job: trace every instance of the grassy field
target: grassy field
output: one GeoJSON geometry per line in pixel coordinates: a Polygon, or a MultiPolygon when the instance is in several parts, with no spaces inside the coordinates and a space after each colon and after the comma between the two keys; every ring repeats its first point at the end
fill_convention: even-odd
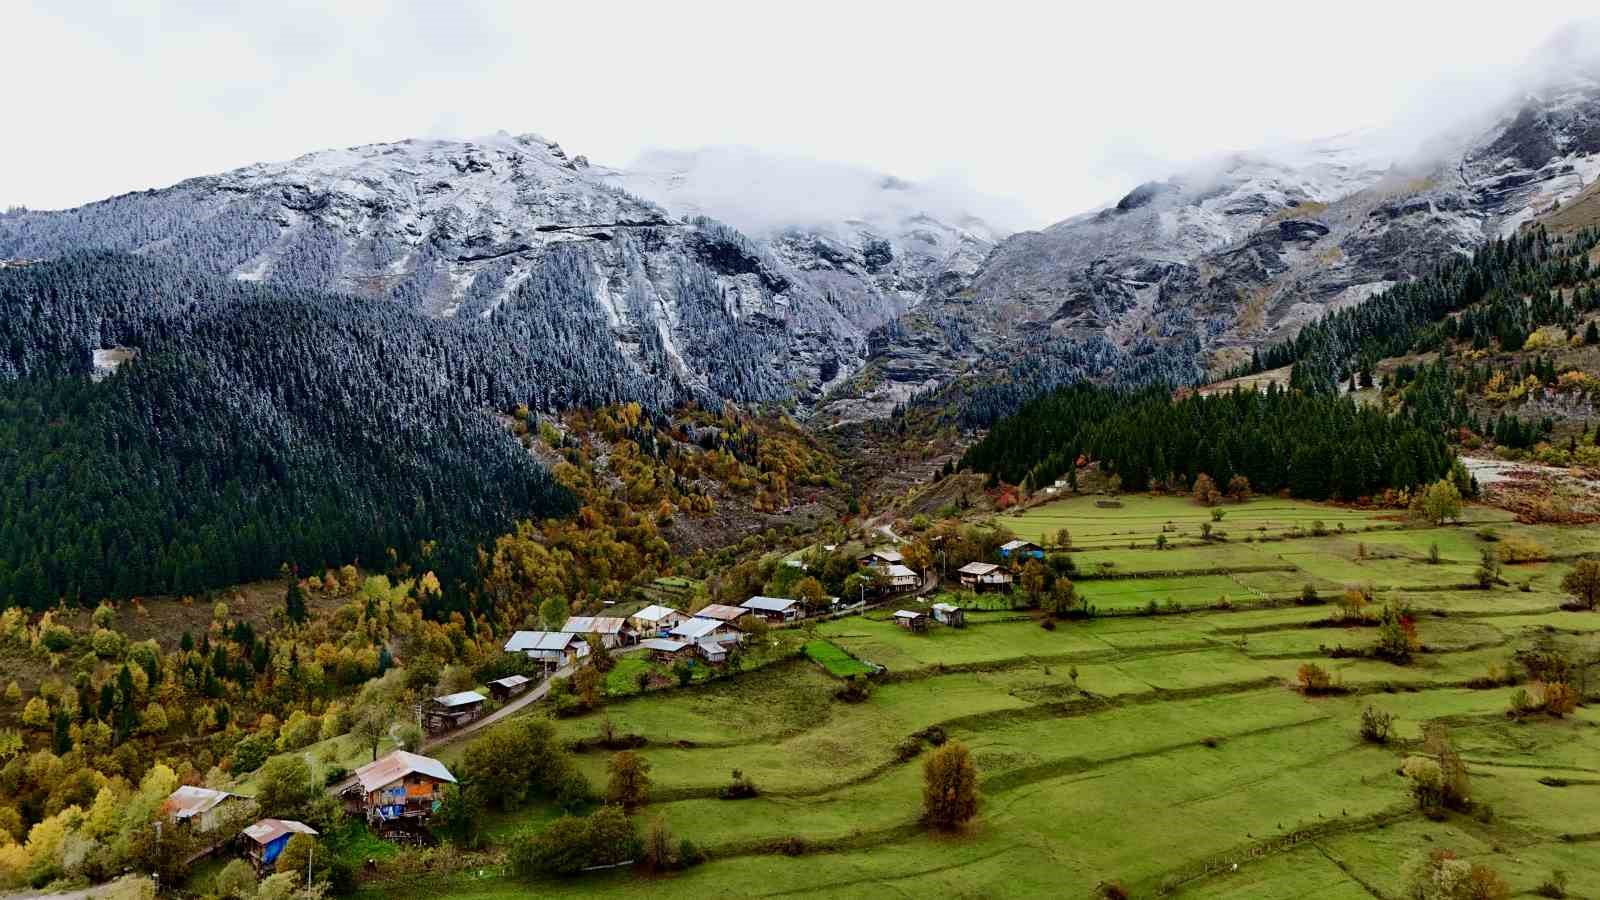
{"type": "Polygon", "coordinates": [[[859,675],[871,674],[873,669],[850,655],[837,645],[829,641],[819,640],[809,642],[803,647],[807,657],[820,665],[830,674],[839,678],[848,678],[859,675]]]}
{"type": "MultiPolygon", "coordinates": [[[[641,696],[618,696],[599,711],[554,723],[568,741],[596,736],[606,718],[618,732],[643,735],[654,787],[639,821],[659,818],[707,851],[711,861],[680,874],[647,878],[625,870],[530,885],[490,861],[455,875],[370,887],[370,896],[664,896],[1089,896],[1113,881],[1135,896],[1360,898],[1399,896],[1408,863],[1436,847],[1490,863],[1524,896],[1560,869],[1567,873],[1569,896],[1599,896],[1600,712],[1588,705],[1567,717],[1507,718],[1511,686],[1478,687],[1490,673],[1520,672],[1512,654],[1537,645],[1590,661],[1600,657],[1600,614],[1560,611],[1559,579],[1574,553],[1600,550],[1600,533],[1518,525],[1475,510],[1500,533],[1539,541],[1556,560],[1505,567],[1506,586],[1463,588],[1487,541],[1475,525],[1413,530],[1362,512],[1262,499],[1235,510],[1286,539],[1116,551],[1120,578],[1083,578],[1078,589],[1108,615],[1046,629],[1025,614],[975,610],[967,628],[912,634],[874,616],[822,622],[805,655],[732,678],[641,696]],[[1355,582],[1411,604],[1424,648],[1408,666],[1329,652],[1372,647],[1376,628],[1326,626],[1332,607],[1285,602],[1309,582],[1330,595],[1355,582]],[[930,834],[917,824],[927,728],[968,745],[980,776],[980,816],[960,835],[930,834]],[[1477,813],[1432,821],[1419,815],[1398,767],[1431,722],[1445,724],[1469,768],[1477,813]],[[865,703],[842,702],[834,676],[867,662],[886,667],[865,703]],[[1297,667],[1312,660],[1334,673],[1348,693],[1310,698],[1294,689],[1297,667]],[[1395,738],[1387,747],[1362,741],[1358,722],[1369,705],[1395,716],[1395,738]],[[751,800],[718,799],[736,768],[762,792],[751,800]],[[1331,533],[1309,534],[1318,518],[1331,533]],[[1140,614],[1153,599],[1162,613],[1140,614]]],[[[1192,510],[1134,497],[1102,534],[1155,528],[1192,510]]],[[[554,811],[541,806],[488,824],[491,841],[549,822],[554,811]]],[[[577,764],[597,785],[605,779],[606,752],[584,751],[577,764]]]]}

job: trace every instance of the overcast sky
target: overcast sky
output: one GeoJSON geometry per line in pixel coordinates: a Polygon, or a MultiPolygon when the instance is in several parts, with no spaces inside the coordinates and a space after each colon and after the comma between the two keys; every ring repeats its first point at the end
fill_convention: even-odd
{"type": "Polygon", "coordinates": [[[1134,184],[1211,154],[1439,115],[1493,85],[1561,25],[1587,12],[1584,2],[1487,3],[1342,0],[1334,3],[1121,2],[1086,4],[1023,2],[709,2],[415,3],[185,2],[82,3],[10,0],[0,21],[0,82],[7,86],[0,146],[0,206],[61,207],[310,150],[422,136],[468,137],[500,130],[537,132],[597,162],[624,166],[646,148],[735,145],[868,166],[912,179],[950,179],[1016,204],[1019,225],[1038,226],[1114,199],[1134,184]]]}

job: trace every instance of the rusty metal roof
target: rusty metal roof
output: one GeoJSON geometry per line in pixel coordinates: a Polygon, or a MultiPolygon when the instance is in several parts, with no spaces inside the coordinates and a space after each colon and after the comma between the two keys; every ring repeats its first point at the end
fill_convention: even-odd
{"type": "Polygon", "coordinates": [[[225,800],[238,795],[199,786],[185,785],[180,787],[169,796],[163,806],[164,812],[173,818],[181,821],[208,812],[225,800]]]}
{"type": "Polygon", "coordinates": [[[355,774],[364,791],[370,792],[387,785],[409,774],[418,773],[452,783],[457,780],[439,760],[400,750],[395,750],[381,758],[357,769],[355,774]]]}
{"type": "Polygon", "coordinates": [[[695,618],[709,619],[727,622],[731,622],[749,613],[746,608],[721,604],[711,604],[692,614],[695,618]]]}
{"type": "Polygon", "coordinates": [[[295,833],[317,836],[318,832],[303,823],[293,820],[284,820],[268,818],[260,820],[244,829],[242,833],[259,845],[266,845],[286,834],[295,833]]]}

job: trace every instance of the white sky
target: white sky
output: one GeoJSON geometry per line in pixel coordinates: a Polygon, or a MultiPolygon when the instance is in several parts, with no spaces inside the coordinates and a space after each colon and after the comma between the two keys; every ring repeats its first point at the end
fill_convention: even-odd
{"type": "Polygon", "coordinates": [[[305,4],[292,0],[86,3],[9,0],[0,7],[0,205],[57,208],[317,149],[421,136],[468,137],[498,130],[537,132],[597,162],[624,166],[645,148],[745,145],[786,154],[868,166],[908,178],[952,180],[1017,204],[1019,225],[1039,226],[1116,198],[1134,184],[1214,153],[1453,113],[1452,106],[1493,87],[1559,26],[1593,9],[1582,2],[1496,3],[1344,0],[1330,3],[1112,2],[762,2],[429,2],[305,4]]]}

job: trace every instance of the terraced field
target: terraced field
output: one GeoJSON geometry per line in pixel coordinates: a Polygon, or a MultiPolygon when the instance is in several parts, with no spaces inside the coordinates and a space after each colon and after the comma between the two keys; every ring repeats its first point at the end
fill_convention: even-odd
{"type": "MultiPolygon", "coordinates": [[[[1600,534],[1497,523],[1500,536],[1520,535],[1543,543],[1555,561],[1505,567],[1505,586],[1465,589],[1485,541],[1471,526],[1411,530],[1392,522],[1369,533],[1123,551],[1122,572],[1160,574],[1079,582],[1080,591],[1112,614],[1044,629],[1026,613],[974,610],[968,627],[911,634],[872,616],[820,624],[816,634],[854,657],[888,667],[865,703],[836,700],[838,681],[816,663],[799,657],[730,679],[619,700],[597,713],[556,722],[561,735],[574,740],[594,736],[604,715],[621,732],[643,735],[655,785],[641,819],[659,817],[707,851],[711,861],[680,874],[647,879],[623,871],[529,886],[490,864],[465,875],[384,890],[387,896],[509,897],[526,894],[695,896],[1089,896],[1114,881],[1136,896],[1354,898],[1399,896],[1408,862],[1437,847],[1489,862],[1522,894],[1563,869],[1571,896],[1600,896],[1600,712],[1590,705],[1565,718],[1508,719],[1509,685],[1479,688],[1491,672],[1522,672],[1512,654],[1538,645],[1587,662],[1590,699],[1600,683],[1600,614],[1560,611],[1559,579],[1575,553],[1600,551],[1600,534]],[[1335,591],[1354,580],[1411,603],[1424,649],[1409,666],[1329,655],[1330,648],[1370,648],[1375,628],[1326,626],[1332,606],[1297,606],[1290,599],[1305,582],[1335,591]],[[980,816],[964,834],[932,836],[917,824],[926,729],[934,727],[972,749],[980,777],[980,816]],[[1469,766],[1478,815],[1423,819],[1397,768],[1429,723],[1444,723],[1469,766]],[[1296,669],[1310,660],[1327,667],[1349,692],[1308,698],[1295,689],[1296,669]],[[1369,705],[1396,716],[1396,739],[1385,747],[1362,741],[1357,725],[1369,705]],[[736,767],[762,789],[754,800],[717,799],[736,767]],[[1139,615],[1145,602],[1172,598],[1180,609],[1139,615]],[[1433,544],[1443,560],[1425,561],[1433,544]]],[[[1290,503],[1275,515],[1331,522],[1346,511],[1290,503]]],[[[492,824],[491,838],[545,822],[549,809],[492,824]]],[[[603,784],[606,753],[585,751],[578,760],[592,781],[603,784]]]]}

